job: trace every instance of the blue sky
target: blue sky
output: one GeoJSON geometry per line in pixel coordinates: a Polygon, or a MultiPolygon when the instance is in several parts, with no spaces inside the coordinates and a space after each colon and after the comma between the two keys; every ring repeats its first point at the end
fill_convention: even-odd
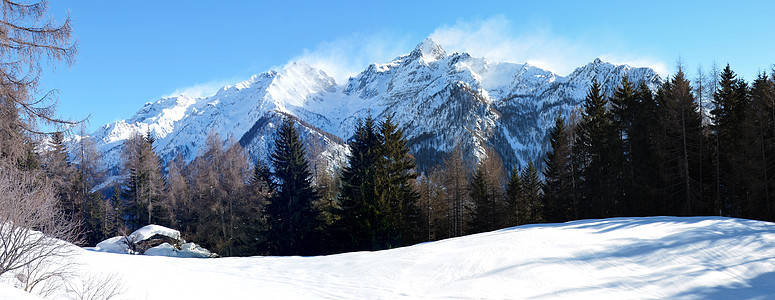
{"type": "Polygon", "coordinates": [[[290,61],[302,61],[322,68],[340,82],[374,62],[383,62],[410,51],[428,35],[450,52],[467,51],[473,55],[520,63],[527,62],[564,75],[598,57],[610,62],[653,67],[663,75],[674,74],[679,56],[692,77],[700,64],[707,69],[714,61],[721,67],[727,63],[748,82],[760,71],[768,70],[775,61],[775,1],[502,1],[206,1],[184,1],[102,1],[52,1],[48,12],[56,19],[62,19],[68,10],[72,16],[80,51],[76,64],[70,68],[60,66],[43,77],[43,88],[60,90],[58,113],[65,117],[80,118],[90,115],[89,132],[102,124],[131,117],[144,103],[163,97],[182,93],[207,96],[223,85],[236,83],[268,70],[280,68],[290,61]]]}

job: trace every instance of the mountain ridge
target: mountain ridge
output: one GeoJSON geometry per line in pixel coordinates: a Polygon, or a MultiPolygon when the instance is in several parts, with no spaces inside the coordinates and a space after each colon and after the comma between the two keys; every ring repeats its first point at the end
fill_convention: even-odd
{"type": "Polygon", "coordinates": [[[103,125],[92,134],[113,176],[120,175],[120,154],[123,142],[133,134],[149,132],[157,139],[156,149],[163,161],[168,161],[179,154],[189,161],[194,159],[204,143],[204,135],[213,130],[224,138],[231,136],[245,148],[252,160],[266,160],[272,148],[274,131],[282,118],[291,117],[297,124],[310,149],[309,158],[315,162],[326,160],[325,167],[332,170],[344,164],[348,151],[345,141],[352,133],[357,120],[370,115],[379,119],[389,114],[400,124],[421,169],[435,164],[456,145],[460,145],[470,159],[481,158],[485,147],[494,147],[506,163],[520,165],[539,160],[547,146],[546,134],[557,114],[566,115],[581,104],[593,77],[602,83],[605,94],[611,95],[625,74],[636,84],[644,81],[654,90],[663,81],[654,70],[613,64],[597,59],[564,76],[524,63],[497,62],[471,56],[466,52],[449,54],[430,38],[426,38],[408,54],[399,56],[388,62],[370,64],[366,69],[342,83],[338,83],[324,71],[299,62],[291,62],[278,71],[271,70],[234,85],[225,86],[212,96],[197,98],[181,96],[163,98],[145,105],[128,119],[103,125]]]}

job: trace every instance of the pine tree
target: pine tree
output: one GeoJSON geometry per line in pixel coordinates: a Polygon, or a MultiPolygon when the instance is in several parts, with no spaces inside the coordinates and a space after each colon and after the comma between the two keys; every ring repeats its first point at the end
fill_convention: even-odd
{"type": "Polygon", "coordinates": [[[82,211],[83,205],[83,198],[74,188],[77,184],[79,178],[78,173],[71,163],[68,157],[68,150],[64,140],[63,132],[57,132],[51,135],[50,146],[51,150],[47,151],[43,156],[43,162],[47,175],[52,181],[55,189],[62,209],[67,219],[76,222],[83,222],[83,217],[82,211]]]}
{"type": "Polygon", "coordinates": [[[136,134],[125,143],[123,155],[124,161],[124,171],[127,175],[123,197],[125,202],[123,215],[130,230],[136,230],[143,226],[150,224],[169,225],[168,209],[162,199],[164,184],[161,173],[160,160],[153,147],[154,139],[148,131],[145,135],[136,134]]]}
{"type": "Polygon", "coordinates": [[[468,228],[470,233],[479,232],[490,231],[507,226],[507,205],[505,200],[504,192],[505,180],[507,177],[503,168],[503,163],[498,154],[493,148],[487,147],[485,150],[485,156],[480,162],[471,180],[470,189],[470,193],[472,205],[470,209],[471,215],[468,228]]]}
{"type": "Polygon", "coordinates": [[[618,183],[620,182],[620,174],[617,167],[621,161],[621,151],[620,139],[613,121],[611,113],[607,109],[608,101],[601,91],[601,86],[594,78],[583,104],[584,109],[581,123],[579,125],[578,139],[576,142],[582,176],[581,188],[584,199],[592,210],[585,216],[606,217],[614,215],[619,205],[618,183]]]}
{"type": "Polygon", "coordinates": [[[663,185],[658,168],[658,161],[656,156],[658,135],[661,131],[659,122],[658,105],[651,91],[645,82],[641,82],[636,93],[636,111],[632,124],[632,129],[628,135],[627,142],[630,150],[629,157],[632,173],[632,193],[630,197],[633,207],[633,216],[644,216],[665,214],[657,211],[656,199],[662,199],[659,193],[663,185]]]}
{"type": "Polygon", "coordinates": [[[363,120],[359,119],[353,137],[349,140],[350,154],[348,158],[348,165],[342,170],[339,217],[338,223],[335,227],[339,242],[347,249],[340,249],[345,251],[358,250],[373,250],[380,249],[384,246],[378,241],[379,229],[388,222],[384,214],[380,213],[380,208],[378,203],[377,182],[377,163],[379,158],[380,142],[373,118],[370,116],[363,120]]]}
{"type": "Polygon", "coordinates": [[[380,210],[387,218],[387,228],[385,228],[385,238],[388,248],[411,244],[419,241],[419,233],[417,229],[420,221],[418,202],[419,196],[410,182],[416,179],[414,158],[410,155],[406,140],[403,135],[403,131],[393,121],[392,115],[388,115],[379,125],[380,154],[377,163],[377,180],[376,184],[379,202],[380,210]]]}
{"type": "Polygon", "coordinates": [[[473,205],[471,215],[472,217],[468,226],[468,230],[467,234],[472,234],[494,230],[493,220],[494,220],[493,200],[488,191],[489,188],[485,176],[485,172],[482,164],[481,163],[472,176],[470,186],[470,195],[473,205]]]}
{"type": "Polygon", "coordinates": [[[740,168],[746,165],[741,160],[746,158],[739,155],[744,149],[744,131],[743,127],[745,116],[745,111],[748,104],[747,91],[747,84],[732,71],[728,64],[721,73],[719,78],[718,87],[713,97],[714,109],[710,111],[714,126],[714,133],[717,140],[717,169],[719,197],[721,203],[717,203],[722,214],[730,216],[741,216],[742,210],[742,203],[745,199],[745,184],[739,181],[744,178],[744,171],[740,168]]]}
{"type": "Polygon", "coordinates": [[[71,176],[70,188],[77,203],[81,203],[82,226],[88,244],[95,244],[110,236],[106,229],[105,220],[105,197],[101,191],[95,191],[95,186],[103,180],[103,173],[101,169],[102,161],[102,157],[94,142],[85,132],[85,127],[81,126],[79,137],[73,152],[73,165],[75,169],[71,176]]]}
{"type": "Polygon", "coordinates": [[[268,220],[268,234],[267,241],[269,254],[284,255],[312,254],[316,252],[315,245],[318,235],[315,231],[319,226],[318,214],[313,208],[312,204],[318,197],[312,185],[311,177],[302,142],[292,120],[286,118],[278,129],[275,141],[275,148],[271,156],[274,171],[273,176],[277,181],[277,191],[270,199],[266,209],[268,220]]]}
{"type": "MultiPolygon", "coordinates": [[[[340,181],[341,175],[339,170],[328,167],[328,160],[319,160],[315,162],[314,172],[315,186],[319,197],[318,201],[314,204],[315,209],[321,213],[321,220],[325,228],[323,231],[328,234],[332,225],[334,224],[338,217],[336,214],[339,207],[338,197],[340,190],[340,181]]],[[[330,236],[325,239],[330,239],[330,236]]]]}
{"type": "Polygon", "coordinates": [[[253,169],[253,173],[252,182],[261,182],[265,184],[265,187],[269,193],[270,192],[274,191],[276,187],[274,182],[272,178],[272,175],[270,170],[262,161],[258,160],[255,164],[253,169]]]}
{"type": "Polygon", "coordinates": [[[633,132],[633,126],[638,113],[639,113],[635,87],[629,80],[628,76],[625,75],[611,100],[612,108],[612,116],[614,124],[618,133],[618,139],[615,143],[621,145],[615,158],[619,158],[619,161],[615,161],[613,167],[618,174],[618,192],[619,204],[615,211],[615,215],[631,215],[634,209],[632,201],[635,182],[633,165],[632,164],[632,154],[634,150],[630,141],[633,134],[639,134],[633,132]]]}
{"type": "Polygon", "coordinates": [[[520,173],[520,169],[515,164],[512,168],[510,173],[506,191],[506,197],[507,207],[506,212],[508,213],[507,218],[508,221],[507,226],[515,226],[525,224],[525,220],[522,219],[524,213],[519,210],[522,209],[521,205],[524,201],[523,186],[520,173]]]}
{"type": "Polygon", "coordinates": [[[750,93],[751,102],[746,114],[746,129],[749,133],[749,138],[747,155],[750,159],[749,173],[751,185],[748,217],[771,221],[775,218],[772,205],[775,198],[775,158],[775,82],[764,73],[760,73],[752,85],[750,93]]]}
{"type": "Polygon", "coordinates": [[[541,184],[537,169],[531,161],[522,171],[522,173],[520,177],[522,181],[522,201],[518,205],[518,213],[521,214],[520,219],[524,222],[523,224],[539,223],[544,221],[543,211],[543,205],[540,200],[541,198],[541,184]]]}
{"type": "Polygon", "coordinates": [[[709,207],[700,201],[700,175],[699,170],[701,165],[700,154],[700,147],[702,138],[701,117],[692,92],[691,84],[685,77],[680,64],[678,73],[664,84],[656,97],[659,104],[659,110],[662,136],[658,139],[661,143],[659,157],[661,164],[661,171],[666,184],[664,202],[662,206],[663,213],[672,214],[694,215],[709,207]]]}
{"type": "Polygon", "coordinates": [[[550,132],[550,149],[547,153],[544,159],[544,179],[543,194],[545,214],[546,220],[550,222],[562,222],[570,219],[572,207],[572,187],[571,152],[571,138],[563,118],[559,115],[555,120],[555,124],[550,132]]]}
{"type": "Polygon", "coordinates": [[[126,210],[123,208],[124,204],[121,197],[122,190],[119,184],[115,184],[111,196],[107,201],[104,206],[105,211],[103,224],[104,228],[103,232],[105,232],[106,236],[116,236],[120,234],[129,234],[123,221],[124,219],[121,213],[126,210]]]}

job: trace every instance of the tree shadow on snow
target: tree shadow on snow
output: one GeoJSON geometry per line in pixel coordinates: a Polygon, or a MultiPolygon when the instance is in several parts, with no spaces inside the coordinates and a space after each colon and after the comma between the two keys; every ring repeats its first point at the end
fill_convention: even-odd
{"type": "Polygon", "coordinates": [[[738,283],[728,286],[706,287],[699,287],[674,296],[677,298],[715,299],[775,299],[775,272],[770,272],[761,274],[747,281],[743,284],[738,283]]]}

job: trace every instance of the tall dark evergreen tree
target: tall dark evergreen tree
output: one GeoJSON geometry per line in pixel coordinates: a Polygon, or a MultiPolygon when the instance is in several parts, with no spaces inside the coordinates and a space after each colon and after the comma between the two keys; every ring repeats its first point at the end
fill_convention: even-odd
{"type": "Polygon", "coordinates": [[[268,220],[268,234],[267,239],[268,253],[278,255],[314,254],[318,250],[314,248],[319,239],[319,233],[315,231],[319,226],[318,213],[314,210],[312,205],[318,196],[312,185],[311,176],[305,156],[305,151],[298,133],[291,119],[285,119],[278,129],[274,152],[272,153],[273,175],[277,182],[277,191],[270,199],[266,209],[268,220]]]}
{"type": "Polygon", "coordinates": [[[379,125],[379,135],[381,143],[379,148],[378,173],[376,185],[381,212],[387,216],[388,223],[384,235],[389,247],[396,247],[420,241],[418,229],[420,218],[418,204],[419,195],[410,182],[416,179],[414,158],[409,154],[409,149],[402,130],[394,122],[392,116],[388,115],[379,125]]]}
{"type": "Polygon", "coordinates": [[[717,143],[717,180],[720,203],[716,203],[722,215],[731,216],[741,216],[743,202],[746,198],[745,183],[740,181],[746,177],[741,175],[745,172],[741,168],[745,166],[743,160],[748,158],[740,155],[745,148],[744,129],[745,112],[748,105],[747,90],[747,84],[732,71],[728,64],[721,73],[719,78],[718,87],[714,94],[713,99],[714,109],[710,111],[714,126],[713,130],[717,143]]]}
{"type": "Polygon", "coordinates": [[[518,213],[521,214],[520,219],[526,224],[537,223],[544,222],[544,207],[540,200],[542,196],[541,187],[541,181],[538,175],[538,171],[534,164],[531,161],[522,171],[522,173],[520,177],[522,182],[522,200],[518,205],[518,213]]]}
{"type": "Polygon", "coordinates": [[[144,135],[136,135],[125,142],[123,155],[124,161],[124,167],[127,177],[123,198],[126,202],[123,206],[126,210],[122,214],[129,229],[134,230],[149,224],[156,224],[168,226],[170,222],[167,208],[163,200],[163,190],[165,186],[161,172],[160,160],[154,149],[153,144],[155,140],[149,131],[144,135]]]}
{"type": "Polygon", "coordinates": [[[485,174],[484,168],[481,163],[471,178],[470,187],[470,195],[473,206],[470,213],[472,217],[468,226],[467,234],[471,234],[495,230],[495,224],[493,224],[495,220],[495,202],[489,193],[489,189],[485,174]]]}
{"type": "Polygon", "coordinates": [[[639,112],[635,86],[630,82],[629,78],[626,74],[622,79],[611,100],[613,121],[618,133],[618,139],[615,143],[621,145],[620,154],[615,157],[621,159],[615,162],[614,168],[618,174],[618,189],[617,193],[620,200],[615,212],[616,215],[631,215],[634,209],[633,199],[635,180],[632,162],[632,153],[634,150],[630,141],[633,134],[639,134],[633,132],[633,126],[639,112]]]}
{"type": "Polygon", "coordinates": [[[358,120],[355,132],[349,142],[350,150],[347,166],[343,168],[341,180],[342,186],[340,197],[339,219],[334,229],[339,241],[345,249],[339,249],[344,251],[361,250],[374,250],[386,247],[385,241],[379,239],[380,229],[388,223],[386,216],[380,212],[378,200],[379,196],[377,190],[377,164],[380,157],[380,141],[373,117],[370,116],[363,120],[358,120]]]}
{"type": "Polygon", "coordinates": [[[642,81],[636,93],[635,113],[627,139],[627,146],[629,150],[629,163],[632,169],[632,192],[630,196],[630,200],[634,209],[632,213],[636,216],[646,216],[663,214],[657,210],[657,199],[663,198],[660,192],[663,185],[658,167],[658,161],[656,155],[658,145],[656,141],[660,132],[658,105],[650,88],[642,81]]]}
{"type": "Polygon", "coordinates": [[[265,183],[265,187],[268,192],[272,192],[277,188],[272,177],[271,171],[262,161],[258,160],[255,164],[253,168],[253,176],[251,180],[253,182],[265,183]]]}
{"type": "Polygon", "coordinates": [[[772,221],[775,217],[773,205],[775,201],[775,167],[775,81],[764,73],[760,73],[753,83],[750,91],[751,101],[746,117],[746,129],[749,133],[750,137],[747,154],[750,159],[749,173],[751,186],[748,217],[753,218],[772,221]]]}
{"type": "Polygon", "coordinates": [[[663,178],[666,185],[665,189],[667,193],[663,199],[662,210],[664,214],[673,214],[692,215],[700,213],[709,207],[707,203],[702,202],[700,196],[701,187],[699,170],[701,166],[700,153],[701,140],[703,139],[700,114],[692,92],[691,84],[685,77],[680,64],[678,73],[662,86],[657,96],[661,125],[659,142],[661,143],[659,156],[663,178]]]}
{"type": "Polygon", "coordinates": [[[517,226],[525,223],[525,221],[521,219],[522,215],[520,211],[521,207],[520,206],[524,199],[523,186],[520,173],[520,169],[516,165],[512,167],[510,172],[506,190],[507,216],[507,226],[517,226]]]}
{"type": "Polygon", "coordinates": [[[553,222],[561,222],[569,220],[571,216],[572,206],[572,196],[573,192],[572,188],[571,151],[571,137],[565,125],[564,119],[559,115],[555,120],[555,124],[550,132],[550,149],[547,153],[544,159],[544,178],[543,193],[545,217],[546,221],[553,222]]]}
{"type": "Polygon", "coordinates": [[[51,135],[51,139],[49,144],[51,149],[43,154],[43,166],[46,171],[47,175],[53,182],[61,208],[68,220],[79,222],[83,222],[83,197],[80,197],[73,188],[76,184],[73,183],[78,179],[76,169],[71,163],[68,157],[68,150],[64,140],[64,136],[62,132],[57,132],[51,135]]]}
{"type": "Polygon", "coordinates": [[[580,188],[587,207],[593,209],[581,214],[586,217],[594,217],[613,216],[617,210],[620,198],[618,184],[620,180],[620,173],[621,151],[620,138],[613,121],[612,116],[608,109],[608,101],[602,93],[600,84],[594,78],[583,105],[584,109],[581,122],[578,126],[578,139],[576,143],[582,172],[580,188]]]}
{"type": "Polygon", "coordinates": [[[506,184],[507,175],[503,167],[503,162],[497,152],[492,147],[485,147],[485,156],[480,162],[474,175],[471,179],[470,192],[472,206],[470,211],[471,217],[468,228],[470,232],[477,232],[490,231],[508,226],[506,219],[508,218],[506,198],[504,194],[504,188],[506,184]]]}

